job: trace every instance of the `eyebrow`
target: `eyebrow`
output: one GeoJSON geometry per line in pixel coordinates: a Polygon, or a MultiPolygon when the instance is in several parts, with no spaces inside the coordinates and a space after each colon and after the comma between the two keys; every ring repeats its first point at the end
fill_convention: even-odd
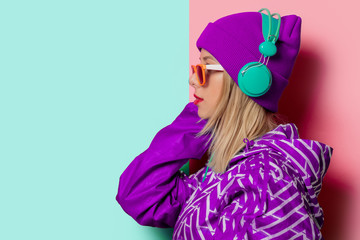
{"type": "MultiPolygon", "coordinates": [[[[216,62],[218,62],[211,56],[206,56],[202,58],[204,59],[202,60],[207,61],[205,60],[210,59],[216,62]]],[[[200,62],[201,60],[201,58],[199,57],[200,62]]]]}

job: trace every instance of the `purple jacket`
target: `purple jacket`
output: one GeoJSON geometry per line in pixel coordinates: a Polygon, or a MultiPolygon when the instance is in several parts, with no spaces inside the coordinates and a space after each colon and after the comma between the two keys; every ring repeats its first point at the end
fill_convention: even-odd
{"type": "Polygon", "coordinates": [[[209,136],[195,137],[207,121],[198,122],[197,108],[193,103],[189,103],[173,123],[159,131],[151,143],[148,149],[134,159],[120,177],[118,193],[116,199],[123,209],[141,225],[160,227],[174,227],[173,239],[315,239],[323,239],[320,230],[323,224],[323,212],[318,202],[317,197],[321,189],[322,181],[328,167],[333,149],[325,144],[316,141],[300,139],[295,124],[281,125],[257,139],[248,143],[230,162],[228,169],[224,174],[213,173],[210,167],[204,182],[205,167],[194,174],[189,176],[178,170],[191,158],[200,159],[208,148],[207,141],[209,136]]]}

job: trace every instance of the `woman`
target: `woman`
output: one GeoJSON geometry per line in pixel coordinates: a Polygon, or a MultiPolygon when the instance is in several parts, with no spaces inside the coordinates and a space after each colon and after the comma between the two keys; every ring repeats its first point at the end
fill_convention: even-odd
{"type": "Polygon", "coordinates": [[[323,224],[323,212],[317,200],[323,178],[330,162],[332,148],[317,141],[300,139],[296,126],[292,123],[277,125],[274,119],[281,94],[288,82],[300,45],[300,31],[301,19],[294,15],[281,17],[277,14],[264,14],[262,9],[258,12],[249,12],[230,15],[208,24],[197,42],[202,65],[193,66],[193,73],[188,84],[195,88],[195,101],[186,105],[184,109],[172,123],[158,132],[147,150],[134,159],[120,177],[118,194],[116,198],[123,209],[141,225],[161,227],[174,227],[173,239],[322,239],[320,230],[323,224]],[[190,159],[199,159],[205,154],[209,154],[210,158],[206,167],[189,176],[178,170],[190,159]]]}

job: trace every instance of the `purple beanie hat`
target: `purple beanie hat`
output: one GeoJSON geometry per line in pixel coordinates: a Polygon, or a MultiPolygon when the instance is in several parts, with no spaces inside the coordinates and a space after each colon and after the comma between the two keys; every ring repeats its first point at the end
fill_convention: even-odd
{"type": "MultiPolygon", "coordinates": [[[[262,16],[260,12],[244,12],[226,16],[208,24],[198,39],[196,45],[200,52],[202,47],[212,54],[237,84],[238,75],[241,68],[246,64],[250,62],[258,62],[260,58],[259,46],[264,40],[262,29],[262,16]]],[[[268,92],[259,97],[250,97],[255,102],[272,112],[278,112],[278,102],[284,89],[287,86],[300,46],[301,18],[295,15],[281,16],[281,24],[279,33],[279,37],[276,43],[277,53],[269,59],[267,66],[271,72],[272,76],[272,84],[268,92]]]]}

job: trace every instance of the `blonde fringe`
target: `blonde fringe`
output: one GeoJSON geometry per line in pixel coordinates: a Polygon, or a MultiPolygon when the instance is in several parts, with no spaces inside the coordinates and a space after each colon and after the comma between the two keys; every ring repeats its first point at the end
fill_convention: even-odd
{"type": "Polygon", "coordinates": [[[214,156],[212,160],[208,165],[214,172],[221,173],[225,172],[230,161],[240,150],[244,148],[246,144],[243,141],[244,137],[250,140],[253,140],[261,136],[275,128],[278,124],[276,120],[278,118],[277,114],[270,112],[256,103],[250,98],[242,92],[226,71],[224,71],[223,84],[223,89],[220,100],[213,115],[209,118],[207,123],[198,135],[199,136],[211,133],[210,139],[211,143],[208,151],[209,157],[213,152],[214,156]]]}

